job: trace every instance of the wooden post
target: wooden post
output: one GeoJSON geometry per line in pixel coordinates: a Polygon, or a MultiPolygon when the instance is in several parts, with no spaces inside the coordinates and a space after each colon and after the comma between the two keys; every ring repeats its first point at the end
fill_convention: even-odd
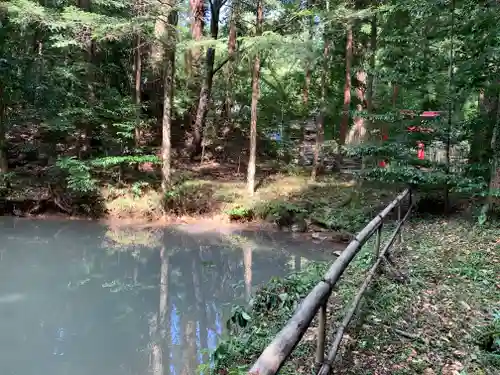
{"type": "Polygon", "coordinates": [[[324,360],[325,346],[326,324],[327,314],[327,304],[328,298],[321,307],[319,313],[319,317],[318,334],[317,338],[316,359],[316,364],[318,370],[323,364],[324,360]]]}
{"type": "Polygon", "coordinates": [[[381,223],[377,230],[375,245],[375,251],[376,259],[378,259],[380,255],[380,250],[382,231],[382,225],[381,223]]]}
{"type": "MultiPolygon", "coordinates": [[[[401,202],[399,202],[398,207],[398,224],[402,224],[401,219],[401,206],[402,208],[401,202]]],[[[402,244],[403,240],[402,235],[402,231],[399,231],[398,238],[398,245],[402,244]]]]}

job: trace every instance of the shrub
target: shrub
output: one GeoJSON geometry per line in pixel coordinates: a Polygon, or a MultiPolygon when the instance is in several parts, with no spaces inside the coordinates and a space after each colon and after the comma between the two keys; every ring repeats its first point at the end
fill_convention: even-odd
{"type": "Polygon", "coordinates": [[[217,201],[213,199],[214,191],[213,186],[207,183],[194,184],[186,183],[174,184],[171,189],[164,194],[164,206],[166,211],[177,215],[198,214],[205,214],[212,211],[217,201]]]}

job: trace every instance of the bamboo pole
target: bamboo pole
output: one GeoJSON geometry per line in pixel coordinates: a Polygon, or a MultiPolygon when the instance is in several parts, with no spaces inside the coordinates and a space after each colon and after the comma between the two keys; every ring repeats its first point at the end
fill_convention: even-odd
{"type": "Polygon", "coordinates": [[[325,345],[326,328],[327,310],[327,299],[321,307],[319,313],[318,337],[317,337],[316,360],[317,369],[321,367],[324,361],[325,345]]]}
{"type": "Polygon", "coordinates": [[[320,281],[306,297],[299,306],[294,314],[283,329],[278,334],[257,360],[250,370],[248,374],[269,375],[273,375],[277,373],[300,340],[308,328],[316,313],[319,307],[318,301],[324,301],[330,295],[332,288],[330,284],[320,281]]]}
{"type": "Polygon", "coordinates": [[[375,252],[376,258],[378,258],[380,254],[380,250],[382,233],[382,225],[380,225],[377,230],[375,246],[375,252]]]}
{"type": "Polygon", "coordinates": [[[371,282],[386,254],[397,238],[404,222],[408,217],[411,211],[411,206],[402,221],[399,222],[388,243],[384,247],[377,260],[368,273],[366,278],[355,297],[351,305],[351,306],[338,329],[334,339],[332,347],[328,355],[327,359],[318,373],[318,375],[327,375],[329,374],[339,348],[346,329],[353,317],[366,290],[371,282]]]}
{"type": "Polygon", "coordinates": [[[291,318],[285,326],[265,349],[249,371],[248,374],[269,375],[273,375],[277,373],[309,327],[314,317],[320,308],[330,295],[333,287],[340,278],[345,270],[364,244],[380,226],[384,218],[396,207],[401,204],[402,200],[410,194],[410,189],[406,189],[399,195],[362,230],[358,234],[336,260],[329,269],[324,277],[303,300],[291,318]]]}
{"type": "MultiPolygon", "coordinates": [[[[397,214],[398,212],[398,224],[401,223],[401,205],[398,205],[397,214]]],[[[403,240],[402,235],[402,231],[400,231],[398,237],[398,244],[401,244],[403,240]]]]}

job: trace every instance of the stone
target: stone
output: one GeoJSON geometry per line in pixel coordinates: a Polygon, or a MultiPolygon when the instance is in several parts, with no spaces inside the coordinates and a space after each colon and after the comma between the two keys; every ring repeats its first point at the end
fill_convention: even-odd
{"type": "Polygon", "coordinates": [[[311,232],[311,237],[313,240],[322,241],[326,240],[328,237],[328,235],[325,235],[324,232],[313,232],[312,234],[311,232]]]}
{"type": "Polygon", "coordinates": [[[303,219],[298,219],[292,224],[291,228],[292,232],[298,233],[298,232],[302,233],[307,231],[307,224],[305,220],[303,219]]]}
{"type": "Polygon", "coordinates": [[[443,375],[460,375],[460,371],[464,368],[463,364],[457,361],[454,361],[453,363],[445,365],[442,370],[441,373],[443,375]]]}

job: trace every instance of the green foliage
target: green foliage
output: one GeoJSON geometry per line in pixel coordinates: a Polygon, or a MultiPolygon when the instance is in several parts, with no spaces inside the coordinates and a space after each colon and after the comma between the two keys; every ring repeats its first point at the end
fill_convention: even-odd
{"type": "Polygon", "coordinates": [[[478,342],[482,350],[495,356],[496,356],[496,360],[500,363],[500,311],[494,311],[492,315],[491,320],[481,331],[478,338],[478,342]]]}
{"type": "Polygon", "coordinates": [[[312,214],[315,222],[329,229],[337,231],[345,230],[354,233],[365,225],[370,219],[371,212],[365,210],[365,208],[354,205],[349,205],[340,210],[336,207],[322,207],[315,210],[312,214]]]}
{"type": "Polygon", "coordinates": [[[275,201],[266,203],[256,208],[256,213],[260,218],[269,220],[277,222],[282,221],[291,220],[295,217],[300,216],[306,213],[306,209],[294,203],[285,201],[275,201]]]}
{"type": "Polygon", "coordinates": [[[110,168],[122,165],[134,166],[143,163],[161,164],[159,158],[155,155],[127,155],[125,156],[113,156],[98,158],[90,160],[88,164],[92,167],[106,168],[110,168]]]}
{"type": "Polygon", "coordinates": [[[74,157],[68,157],[64,158],[60,158],[55,165],[66,174],[66,178],[67,188],[73,192],[85,194],[93,193],[97,191],[97,182],[91,175],[90,167],[84,162],[79,160],[74,157]]]}
{"type": "Polygon", "coordinates": [[[178,182],[170,187],[170,189],[164,193],[164,206],[166,211],[177,215],[196,214],[205,214],[210,212],[213,207],[212,206],[217,203],[213,198],[214,193],[213,188],[210,184],[192,184],[188,182],[178,182]]]}
{"type": "Polygon", "coordinates": [[[15,174],[11,172],[6,172],[8,173],[0,173],[0,196],[4,195],[5,194],[9,191],[10,187],[12,181],[15,176],[15,174]]]}
{"type": "Polygon", "coordinates": [[[301,300],[320,279],[328,264],[320,263],[308,265],[303,271],[289,276],[283,279],[273,278],[268,284],[257,291],[251,302],[250,311],[238,306],[233,308],[232,315],[229,320],[227,337],[219,344],[216,350],[212,355],[215,366],[214,372],[217,373],[221,369],[238,375],[245,367],[242,363],[250,364],[260,353],[293,313],[298,304],[301,300]]]}
{"type": "Polygon", "coordinates": [[[141,181],[136,181],[138,182],[134,182],[131,187],[131,191],[132,193],[135,198],[139,198],[143,193],[145,189],[149,188],[149,183],[141,181]]]}
{"type": "Polygon", "coordinates": [[[232,221],[250,220],[253,218],[254,214],[253,209],[245,207],[239,206],[230,209],[226,211],[226,213],[232,221]]]}

